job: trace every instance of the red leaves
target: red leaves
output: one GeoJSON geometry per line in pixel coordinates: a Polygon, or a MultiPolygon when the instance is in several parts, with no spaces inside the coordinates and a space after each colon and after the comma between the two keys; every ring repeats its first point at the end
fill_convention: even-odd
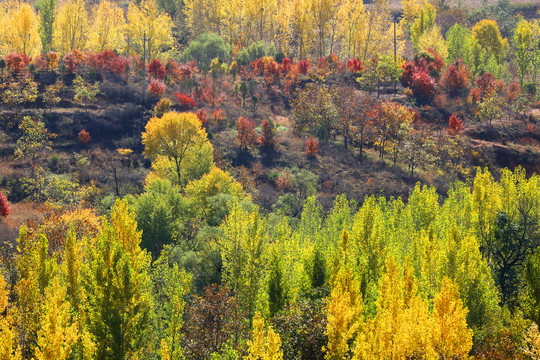
{"type": "Polygon", "coordinates": [[[84,129],[82,129],[78,134],[77,138],[79,142],[83,144],[87,144],[91,139],[89,132],[84,129]]]}
{"type": "Polygon", "coordinates": [[[515,81],[512,81],[508,87],[508,97],[509,101],[514,101],[522,92],[521,87],[519,83],[515,81]]]}
{"type": "Polygon", "coordinates": [[[156,59],[153,59],[148,65],[148,71],[150,75],[151,76],[157,79],[162,80],[163,80],[166,72],[166,70],[160,60],[156,59]]]}
{"type": "Polygon", "coordinates": [[[282,62],[279,68],[280,72],[283,76],[285,76],[291,71],[292,65],[290,58],[286,57],[285,56],[282,60],[282,62]]]}
{"type": "Polygon", "coordinates": [[[111,50],[106,49],[100,53],[93,54],[87,57],[87,61],[88,65],[92,67],[95,72],[100,72],[106,70],[118,75],[125,73],[128,62],[123,58],[111,50]]]}
{"type": "Polygon", "coordinates": [[[456,114],[452,114],[449,120],[448,129],[448,133],[451,135],[458,135],[463,129],[463,122],[458,118],[456,114]]]}
{"type": "Polygon", "coordinates": [[[11,212],[11,208],[6,196],[0,191],[0,217],[6,218],[11,212]]]}
{"type": "Polygon", "coordinates": [[[444,88],[451,94],[456,94],[463,90],[467,89],[470,83],[470,74],[466,66],[460,58],[453,64],[449,65],[441,79],[441,83],[444,88]]]}
{"type": "Polygon", "coordinates": [[[15,73],[18,73],[22,71],[26,65],[28,65],[32,59],[33,58],[31,58],[24,54],[18,53],[9,53],[6,57],[5,59],[7,68],[11,71],[15,73]]]}
{"type": "Polygon", "coordinates": [[[255,144],[256,140],[256,135],[254,126],[254,122],[248,118],[244,117],[240,117],[237,122],[237,135],[236,139],[237,143],[241,149],[247,149],[251,145],[255,144]]]}
{"type": "Polygon", "coordinates": [[[202,108],[200,109],[198,109],[195,113],[200,121],[202,126],[206,123],[208,119],[206,110],[202,108]]]}
{"type": "Polygon", "coordinates": [[[312,62],[306,59],[303,59],[299,61],[298,66],[299,72],[302,74],[307,74],[307,73],[312,66],[312,62]]]}
{"type": "Polygon", "coordinates": [[[188,96],[180,92],[175,92],[174,94],[178,102],[181,106],[185,106],[188,107],[193,108],[197,106],[197,102],[188,96]]]}
{"type": "Polygon", "coordinates": [[[306,142],[306,154],[309,156],[315,156],[318,152],[319,141],[312,136],[310,136],[310,137],[306,142]]]}
{"type": "Polygon", "coordinates": [[[69,73],[73,73],[76,69],[78,65],[78,61],[76,57],[73,52],[69,52],[71,53],[66,54],[63,59],[63,62],[66,68],[69,73]]]}
{"type": "Polygon", "coordinates": [[[424,100],[431,100],[435,94],[435,90],[436,86],[435,81],[427,73],[423,71],[419,71],[412,74],[412,80],[410,86],[412,90],[414,95],[418,98],[424,100]]]}
{"type": "Polygon", "coordinates": [[[352,58],[354,59],[349,59],[347,62],[347,68],[352,72],[362,72],[364,69],[363,63],[356,58],[352,58]]]}
{"type": "Polygon", "coordinates": [[[265,147],[270,147],[274,145],[275,143],[274,135],[274,131],[273,127],[268,120],[264,119],[261,124],[261,135],[258,139],[258,142],[260,146],[265,147]]]}
{"type": "Polygon", "coordinates": [[[148,92],[155,96],[160,96],[164,94],[166,89],[166,85],[162,82],[158,80],[155,78],[151,78],[150,81],[148,88],[148,92]]]}

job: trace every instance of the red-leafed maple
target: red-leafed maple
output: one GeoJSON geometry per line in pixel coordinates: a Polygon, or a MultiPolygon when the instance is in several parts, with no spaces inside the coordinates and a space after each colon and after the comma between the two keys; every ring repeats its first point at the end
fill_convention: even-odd
{"type": "Polygon", "coordinates": [[[256,140],[256,135],[255,131],[254,122],[250,119],[246,117],[240,117],[237,121],[237,135],[236,139],[237,143],[241,149],[247,149],[249,146],[254,144],[256,140]]]}
{"type": "Polygon", "coordinates": [[[31,62],[32,58],[28,57],[26,54],[18,53],[9,53],[5,58],[6,65],[9,70],[15,73],[18,73],[22,71],[26,65],[27,65],[31,62]]]}
{"type": "Polygon", "coordinates": [[[274,133],[274,129],[272,125],[268,120],[264,119],[261,124],[261,135],[258,139],[258,142],[260,146],[265,147],[270,147],[274,145],[275,143],[274,133]]]}
{"type": "Polygon", "coordinates": [[[307,73],[312,66],[312,62],[306,59],[303,59],[299,61],[298,66],[299,72],[302,74],[307,74],[307,73]]]}
{"type": "Polygon", "coordinates": [[[347,62],[347,68],[352,72],[362,72],[364,69],[363,63],[356,58],[352,58],[354,59],[349,59],[347,62]]]}
{"type": "Polygon", "coordinates": [[[163,80],[166,72],[166,70],[161,61],[157,59],[153,59],[148,65],[148,71],[150,75],[151,76],[160,80],[163,80]]]}
{"type": "Polygon", "coordinates": [[[66,54],[63,59],[63,62],[66,68],[69,73],[73,73],[77,68],[78,64],[78,61],[76,57],[73,52],[69,52],[71,53],[66,54]]]}
{"type": "Polygon", "coordinates": [[[166,85],[161,81],[155,78],[151,78],[150,81],[148,88],[148,92],[153,95],[156,96],[160,96],[164,94],[166,90],[166,85]]]}
{"type": "Polygon", "coordinates": [[[441,83],[443,87],[448,93],[452,95],[456,95],[462,91],[467,89],[470,84],[470,74],[466,65],[460,58],[454,63],[449,65],[443,75],[441,79],[441,83]]]}
{"type": "Polygon", "coordinates": [[[180,92],[175,92],[174,94],[177,100],[180,105],[188,107],[193,108],[197,106],[197,102],[190,97],[180,92]]]}

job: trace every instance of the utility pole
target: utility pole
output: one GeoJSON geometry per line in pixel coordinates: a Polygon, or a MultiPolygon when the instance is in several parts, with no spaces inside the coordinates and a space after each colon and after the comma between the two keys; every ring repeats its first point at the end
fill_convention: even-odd
{"type": "MultiPolygon", "coordinates": [[[[392,11],[392,19],[394,27],[394,64],[397,65],[397,30],[396,32],[397,22],[401,19],[402,15],[397,11],[392,11]]],[[[394,79],[394,96],[397,92],[397,81],[398,80],[394,79]]]]}

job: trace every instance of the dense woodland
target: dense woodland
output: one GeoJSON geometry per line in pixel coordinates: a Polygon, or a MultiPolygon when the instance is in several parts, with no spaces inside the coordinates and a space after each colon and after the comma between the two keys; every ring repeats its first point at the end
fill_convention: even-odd
{"type": "Polygon", "coordinates": [[[540,221],[540,103],[537,90],[540,74],[540,16],[536,5],[503,1],[474,4],[458,0],[355,1],[351,0],[144,0],[131,2],[38,0],[33,2],[1,1],[0,11],[0,359],[411,359],[538,359],[540,355],[540,221]]]}

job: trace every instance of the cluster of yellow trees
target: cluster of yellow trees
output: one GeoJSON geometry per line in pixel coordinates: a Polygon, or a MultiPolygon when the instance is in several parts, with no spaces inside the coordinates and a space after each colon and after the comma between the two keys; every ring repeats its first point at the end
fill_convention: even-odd
{"type": "Polygon", "coordinates": [[[143,44],[145,37],[148,57],[153,58],[161,52],[172,49],[173,44],[171,32],[173,24],[169,16],[159,11],[156,2],[152,0],[145,0],[138,4],[131,2],[124,17],[124,10],[114,3],[107,0],[101,2],[88,11],[88,7],[84,0],[69,0],[58,7],[52,17],[54,21],[50,23],[44,20],[51,17],[44,12],[51,10],[45,9],[36,14],[33,8],[28,3],[10,2],[0,4],[0,26],[3,30],[0,34],[0,54],[4,55],[10,52],[17,52],[32,56],[38,55],[45,49],[52,49],[62,54],[75,50],[81,51],[86,50],[99,52],[105,49],[111,49],[121,52],[143,54],[143,44]],[[47,40],[47,33],[52,34],[52,39],[47,40]]]}
{"type": "MultiPolygon", "coordinates": [[[[266,0],[243,1],[187,0],[183,9],[190,38],[209,32],[216,32],[237,49],[255,41],[273,42],[278,50],[295,57],[321,56],[333,53],[349,57],[355,56],[365,59],[374,55],[388,52],[393,49],[393,29],[388,0],[378,0],[368,8],[364,6],[362,1],[348,0],[296,0],[288,1],[266,0]]],[[[54,0],[48,0],[52,6],[42,6],[37,14],[30,4],[11,1],[0,4],[0,25],[4,30],[0,35],[0,54],[18,52],[33,56],[38,55],[44,49],[51,49],[63,54],[75,49],[80,50],[101,51],[106,48],[128,53],[142,53],[143,39],[146,32],[150,58],[173,47],[173,22],[168,14],[160,11],[155,0],[144,0],[138,5],[134,2],[130,3],[126,12],[115,3],[104,0],[90,9],[84,0],[69,0],[56,8],[54,0]]],[[[398,27],[398,38],[402,34],[401,27],[398,27]]]]}

